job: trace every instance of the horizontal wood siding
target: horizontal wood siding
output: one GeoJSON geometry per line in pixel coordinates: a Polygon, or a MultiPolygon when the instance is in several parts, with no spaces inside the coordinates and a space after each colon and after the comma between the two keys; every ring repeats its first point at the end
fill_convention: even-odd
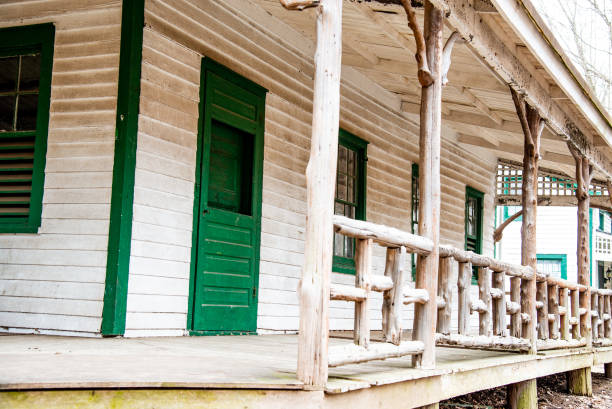
{"type": "MultiPolygon", "coordinates": [[[[258,332],[297,331],[299,314],[296,290],[303,260],[306,203],[305,172],[309,153],[314,46],[301,35],[248,1],[238,0],[205,1],[200,4],[181,0],[148,0],[146,4],[142,86],[135,196],[134,222],[126,336],[182,334],[186,327],[191,237],[200,58],[207,55],[268,89],[266,110],[258,326],[258,332]]],[[[393,95],[372,83],[355,70],[345,66],[343,71],[341,127],[368,141],[367,220],[410,230],[411,164],[418,160],[418,128],[401,113],[393,95]]],[[[442,167],[442,242],[464,248],[464,213],[466,184],[485,192],[484,251],[492,253],[494,160],[484,160],[447,141],[443,144],[442,167]]],[[[331,302],[331,329],[350,329],[353,324],[353,305],[345,302],[331,302]]],[[[373,328],[380,328],[381,298],[372,302],[373,328]]],[[[384,250],[374,251],[374,273],[384,272],[384,250]]],[[[351,284],[354,276],[333,274],[334,282],[351,284]]],[[[408,311],[405,324],[412,320],[412,313],[408,311]]]]}
{"type": "Polygon", "coordinates": [[[0,27],[6,27],[53,22],[56,27],[46,168],[41,227],[38,234],[0,234],[0,332],[6,332],[91,335],[99,333],[103,302],[112,174],[117,85],[120,41],[121,1],[99,0],[76,1],[59,0],[55,1],[4,1],[0,6],[0,27]]]}

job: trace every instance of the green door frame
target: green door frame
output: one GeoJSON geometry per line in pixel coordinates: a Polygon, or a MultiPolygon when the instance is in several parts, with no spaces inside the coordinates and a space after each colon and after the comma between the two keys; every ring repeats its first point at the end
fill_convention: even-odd
{"type": "Polygon", "coordinates": [[[557,260],[561,261],[561,278],[567,280],[567,255],[565,254],[542,254],[538,253],[536,256],[537,260],[557,260]]]}
{"type": "MultiPolygon", "coordinates": [[[[265,108],[266,89],[234,72],[209,58],[205,57],[202,60],[200,86],[200,94],[197,148],[194,193],[193,222],[188,312],[187,317],[187,329],[191,335],[243,334],[248,333],[255,333],[257,327],[256,312],[252,330],[235,332],[231,331],[202,331],[194,330],[194,318],[196,281],[200,216],[201,208],[206,192],[201,191],[201,186],[207,186],[207,175],[203,174],[202,167],[208,147],[204,145],[204,132],[211,132],[204,125],[214,119],[227,124],[241,128],[250,126],[237,122],[236,115],[231,114],[234,118],[227,117],[223,110],[213,106],[207,98],[207,73],[211,72],[259,97],[257,112],[257,125],[255,129],[250,129],[255,135],[253,159],[253,186],[252,195],[253,211],[252,215],[256,223],[256,230],[254,246],[255,250],[255,257],[253,277],[254,283],[258,289],[259,273],[262,194],[263,174],[263,160],[265,108]]],[[[254,298],[254,302],[258,303],[258,290],[254,298]]]]}

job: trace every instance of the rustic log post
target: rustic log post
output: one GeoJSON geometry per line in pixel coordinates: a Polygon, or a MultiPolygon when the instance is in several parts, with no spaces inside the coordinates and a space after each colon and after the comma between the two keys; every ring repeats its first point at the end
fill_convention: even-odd
{"type": "Polygon", "coordinates": [[[605,316],[604,312],[605,308],[605,304],[604,295],[600,293],[598,300],[598,312],[599,318],[598,323],[599,325],[598,330],[598,334],[600,338],[605,338],[604,331],[606,330],[604,329],[605,323],[605,316]]]}
{"type": "Polygon", "coordinates": [[[581,316],[580,320],[581,332],[582,336],[586,337],[588,347],[592,347],[592,338],[590,313],[591,309],[590,282],[589,230],[589,213],[590,201],[589,188],[592,176],[592,168],[587,157],[582,156],[570,142],[568,142],[568,148],[575,160],[576,178],[577,183],[576,194],[578,202],[578,222],[577,247],[578,269],[578,283],[587,287],[586,291],[580,293],[580,308],[584,308],[588,313],[581,316]]]}
{"type": "Polygon", "coordinates": [[[612,311],[611,298],[612,296],[606,294],[604,303],[605,307],[604,310],[607,315],[608,318],[605,323],[604,330],[604,334],[605,338],[609,339],[612,338],[612,311]]]}
{"type": "Polygon", "coordinates": [[[580,290],[576,289],[571,291],[571,304],[572,317],[575,322],[572,326],[572,339],[581,339],[581,319],[579,303],[579,291],[580,290]]]}
{"type": "Polygon", "coordinates": [[[452,306],[452,290],[450,285],[451,281],[450,280],[452,272],[453,261],[453,257],[441,257],[439,263],[438,295],[444,302],[444,306],[438,309],[437,326],[437,333],[450,334],[452,306]]]}
{"type": "Polygon", "coordinates": [[[330,293],[330,277],[332,265],[333,241],[333,221],[334,195],[337,160],[339,121],[341,56],[342,0],[321,0],[317,10],[317,41],[315,57],[315,69],[312,129],[310,157],[306,172],[307,186],[307,209],[305,237],[304,264],[299,288],[300,318],[297,373],[298,379],[306,385],[322,388],[327,381],[328,367],[328,345],[329,327],[328,308],[330,293]]]}
{"type": "MultiPolygon", "coordinates": [[[[537,201],[538,167],[541,134],[544,127],[544,122],[537,110],[527,104],[523,96],[510,87],[513,100],[521,125],[524,136],[524,147],[522,181],[522,204],[523,215],[521,233],[521,264],[532,268],[534,273],[532,280],[521,280],[521,310],[531,318],[522,324],[522,337],[531,340],[530,353],[535,354],[537,350],[536,322],[537,318],[536,303],[536,290],[537,286],[536,275],[537,270],[536,225],[537,201]]],[[[514,408],[537,408],[537,392],[536,379],[509,385],[508,389],[509,407],[514,408]]]]}
{"type": "Polygon", "coordinates": [[[493,329],[494,335],[503,336],[507,336],[506,319],[506,308],[505,279],[505,274],[503,271],[499,272],[493,272],[493,288],[500,290],[502,296],[495,299],[493,305],[493,319],[494,327],[493,329]]]}
{"type": "Polygon", "coordinates": [[[492,308],[491,285],[491,270],[486,267],[479,267],[478,272],[478,277],[479,299],[483,302],[486,307],[484,311],[479,312],[479,335],[491,336],[492,334],[491,322],[492,308]]]}
{"type": "Polygon", "coordinates": [[[458,333],[461,335],[467,335],[469,331],[469,324],[471,304],[470,299],[470,289],[472,270],[472,265],[468,262],[459,262],[458,279],[458,333]]]}
{"type": "Polygon", "coordinates": [[[402,330],[401,325],[402,293],[404,278],[403,263],[405,252],[405,247],[399,248],[387,248],[386,259],[385,276],[391,278],[393,283],[393,288],[384,292],[383,297],[382,322],[383,336],[386,341],[394,344],[399,345],[401,341],[401,334],[402,330]]]}
{"type": "Polygon", "coordinates": [[[424,33],[420,32],[410,0],[401,0],[406,11],[410,28],[414,31],[417,47],[417,60],[419,67],[419,79],[421,86],[420,130],[419,151],[420,160],[419,165],[419,235],[432,239],[434,249],[427,255],[419,255],[417,261],[416,288],[425,289],[429,294],[430,302],[415,305],[413,339],[422,341],[425,346],[423,355],[414,357],[413,364],[428,368],[435,367],[435,335],[437,315],[436,293],[437,289],[439,253],[440,211],[440,152],[441,142],[442,60],[444,16],[442,11],[437,9],[427,0],[424,4],[424,33]]]}
{"type": "Polygon", "coordinates": [[[549,315],[548,320],[549,337],[552,339],[560,339],[559,332],[560,323],[559,308],[559,289],[557,285],[552,284],[548,286],[548,311],[549,315]],[[553,315],[552,320],[550,315],[553,315]]]}
{"type": "Polygon", "coordinates": [[[605,363],[604,365],[604,369],[605,377],[609,379],[612,379],[612,363],[605,363]]]}
{"type": "MultiPolygon", "coordinates": [[[[512,337],[516,337],[518,338],[522,337],[521,325],[521,313],[520,308],[517,313],[511,315],[510,320],[510,332],[512,337]]],[[[510,280],[511,292],[510,297],[511,301],[520,305],[521,301],[520,288],[521,290],[521,279],[518,277],[512,277],[510,280]]]]}
{"type": "Polygon", "coordinates": [[[537,318],[538,325],[537,330],[538,334],[538,338],[545,340],[549,338],[548,325],[548,286],[546,281],[542,282],[538,282],[537,285],[536,299],[537,301],[537,318]]]}
{"type": "Polygon", "coordinates": [[[370,277],[372,266],[372,239],[357,239],[355,245],[356,254],[355,255],[355,287],[365,290],[366,295],[364,299],[355,303],[354,326],[354,343],[365,348],[369,347],[370,335],[368,309],[368,297],[370,277]]]}
{"type": "Polygon", "coordinates": [[[508,385],[507,399],[508,407],[510,409],[537,409],[537,386],[536,379],[535,379],[508,385]]]}
{"type": "Polygon", "coordinates": [[[588,396],[592,396],[592,388],[591,367],[587,367],[567,372],[567,377],[568,392],[575,395],[588,396]]]}
{"type": "Polygon", "coordinates": [[[561,291],[560,301],[560,305],[564,310],[565,312],[560,319],[560,326],[561,338],[564,340],[571,340],[570,329],[570,317],[571,311],[569,303],[569,288],[562,288],[561,291]]]}

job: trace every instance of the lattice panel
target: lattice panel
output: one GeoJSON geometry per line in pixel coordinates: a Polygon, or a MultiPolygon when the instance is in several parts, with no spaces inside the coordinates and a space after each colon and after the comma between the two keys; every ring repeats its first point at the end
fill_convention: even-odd
{"type": "MultiPolygon", "coordinates": [[[[549,170],[540,168],[538,179],[538,196],[574,196],[577,186],[576,181],[566,175],[549,170]]],[[[522,165],[507,161],[499,161],[498,165],[496,181],[496,194],[498,197],[503,196],[520,196],[522,193],[522,165]]],[[[590,194],[593,196],[606,196],[609,194],[605,183],[600,181],[593,181],[590,187],[590,194]]]]}

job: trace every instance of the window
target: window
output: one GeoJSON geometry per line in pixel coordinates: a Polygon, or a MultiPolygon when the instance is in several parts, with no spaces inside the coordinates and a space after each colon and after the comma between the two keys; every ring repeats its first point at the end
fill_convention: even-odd
{"type": "MultiPolygon", "coordinates": [[[[419,212],[419,165],[415,163],[412,164],[411,185],[411,232],[414,234],[418,234],[419,212]]],[[[412,278],[414,282],[416,278],[416,255],[413,253],[411,256],[412,278]]]]}
{"type": "MultiPolygon", "coordinates": [[[[503,209],[503,221],[505,221],[516,213],[522,210],[522,206],[504,206],[503,209]]],[[[512,221],[522,221],[522,216],[523,215],[519,216],[515,219],[512,221]]]]}
{"type": "MultiPolygon", "coordinates": [[[[365,209],[366,199],[366,177],[367,143],[359,138],[341,129],[339,135],[338,158],[335,199],[335,214],[341,215],[358,220],[365,220],[366,213],[365,209]]],[[[354,257],[355,244],[353,239],[334,233],[334,247],[333,268],[334,272],[354,274],[355,270],[354,257]]]]}
{"type": "Polygon", "coordinates": [[[483,205],[484,193],[467,186],[466,191],[465,220],[465,249],[477,253],[482,253],[482,237],[483,215],[483,205]]]}
{"type": "Polygon", "coordinates": [[[537,254],[537,270],[543,273],[548,273],[552,277],[564,279],[567,279],[567,254],[537,254]]]}
{"type": "Polygon", "coordinates": [[[603,232],[610,233],[612,228],[611,223],[611,216],[609,212],[602,210],[598,210],[599,216],[599,221],[598,230],[603,232]]]}
{"type": "Polygon", "coordinates": [[[54,28],[52,24],[38,25],[0,29],[0,232],[37,232],[41,218],[44,171],[49,113],[51,78],[53,55],[54,28]]]}

